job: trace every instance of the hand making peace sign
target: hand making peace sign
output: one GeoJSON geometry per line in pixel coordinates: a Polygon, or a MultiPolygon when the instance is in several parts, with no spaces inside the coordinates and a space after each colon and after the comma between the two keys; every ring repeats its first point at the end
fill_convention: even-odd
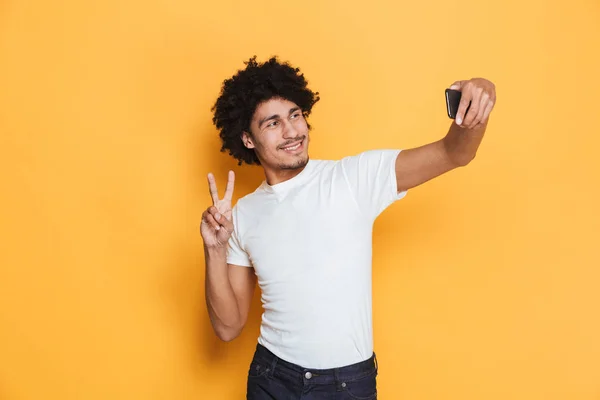
{"type": "Polygon", "coordinates": [[[200,231],[206,247],[225,247],[233,231],[232,212],[232,204],[231,204],[234,187],[235,173],[229,170],[227,187],[223,198],[219,200],[218,191],[214,175],[210,172],[208,176],[209,190],[214,204],[206,209],[202,215],[202,219],[200,227],[200,231]]]}

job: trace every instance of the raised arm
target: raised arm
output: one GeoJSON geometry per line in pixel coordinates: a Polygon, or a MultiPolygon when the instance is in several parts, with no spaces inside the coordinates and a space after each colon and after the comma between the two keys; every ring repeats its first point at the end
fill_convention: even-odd
{"type": "Polygon", "coordinates": [[[445,137],[435,142],[415,148],[403,150],[397,157],[395,165],[398,193],[417,186],[458,167],[466,166],[475,156],[485,133],[491,112],[496,102],[495,85],[491,82],[480,77],[466,81],[457,81],[450,88],[462,91],[461,101],[456,118],[445,137]],[[465,116],[468,107],[468,112],[465,116]]]}
{"type": "Polygon", "coordinates": [[[203,213],[200,229],[204,243],[205,265],[205,292],[207,309],[212,326],[217,336],[224,341],[234,340],[242,331],[246,323],[255,287],[256,279],[253,268],[227,264],[227,245],[233,231],[233,223],[231,202],[234,185],[234,173],[230,171],[227,188],[223,199],[219,199],[214,176],[210,173],[208,177],[210,193],[214,204],[203,213]]]}

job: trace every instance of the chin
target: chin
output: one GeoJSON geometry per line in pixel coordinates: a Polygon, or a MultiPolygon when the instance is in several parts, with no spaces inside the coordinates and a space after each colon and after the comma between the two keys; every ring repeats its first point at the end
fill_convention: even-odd
{"type": "Polygon", "coordinates": [[[291,160],[280,164],[278,168],[283,169],[292,170],[302,168],[306,166],[309,160],[309,158],[307,154],[302,155],[302,156],[295,160],[291,160]]]}

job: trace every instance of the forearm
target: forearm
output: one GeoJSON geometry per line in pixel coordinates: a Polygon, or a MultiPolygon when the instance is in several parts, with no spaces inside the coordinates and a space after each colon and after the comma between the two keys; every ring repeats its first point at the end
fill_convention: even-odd
{"type": "Polygon", "coordinates": [[[211,323],[215,332],[221,339],[226,341],[231,340],[237,336],[242,328],[242,319],[238,303],[229,278],[226,252],[226,248],[209,248],[205,245],[205,283],[206,303],[211,323]]]}
{"type": "Polygon", "coordinates": [[[452,163],[458,166],[465,166],[474,158],[480,145],[487,127],[487,121],[471,129],[463,128],[453,122],[447,134],[443,140],[444,146],[448,156],[452,163]]]}

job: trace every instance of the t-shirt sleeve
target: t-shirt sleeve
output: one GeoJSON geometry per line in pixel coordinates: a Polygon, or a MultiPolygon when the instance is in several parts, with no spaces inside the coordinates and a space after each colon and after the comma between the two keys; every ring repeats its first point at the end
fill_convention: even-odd
{"type": "Polygon", "coordinates": [[[374,219],[393,203],[406,195],[407,191],[398,192],[397,189],[395,166],[396,159],[401,150],[395,149],[390,150],[372,150],[360,153],[356,155],[346,157],[341,160],[342,169],[351,191],[361,211],[371,218],[374,219]]]}
{"type": "Polygon", "coordinates": [[[234,230],[228,242],[227,263],[230,264],[249,267],[251,266],[251,262],[247,253],[243,248],[240,238],[240,231],[237,204],[232,211],[232,215],[234,227],[234,230]]]}

